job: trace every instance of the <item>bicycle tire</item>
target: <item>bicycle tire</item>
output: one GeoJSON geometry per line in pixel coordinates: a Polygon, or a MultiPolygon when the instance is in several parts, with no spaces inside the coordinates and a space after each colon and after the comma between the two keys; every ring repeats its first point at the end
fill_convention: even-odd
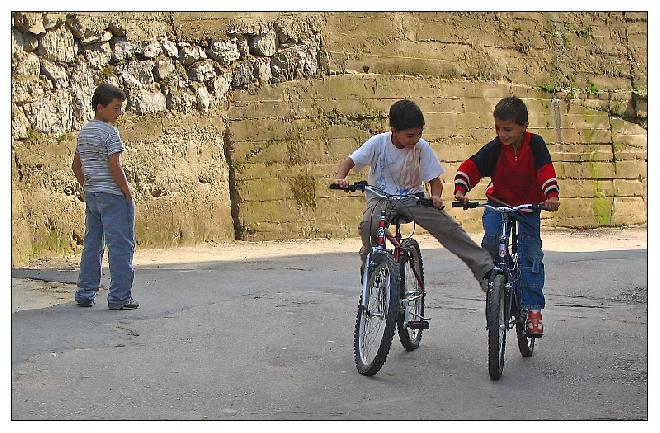
{"type": "Polygon", "coordinates": [[[508,318],[505,317],[505,305],[506,301],[505,292],[505,276],[501,274],[497,274],[493,279],[492,286],[489,290],[487,296],[486,314],[488,333],[488,369],[491,380],[497,380],[501,377],[504,366],[504,356],[506,344],[506,335],[508,318]]]}
{"type": "MultiPolygon", "coordinates": [[[[423,262],[419,245],[416,240],[410,238],[402,241],[401,246],[408,252],[408,256],[400,264],[400,299],[403,300],[407,296],[413,296],[417,295],[422,291],[412,271],[412,266],[414,266],[423,286],[424,282],[424,271],[423,262]]],[[[402,304],[397,322],[398,331],[400,342],[407,351],[412,351],[419,347],[423,331],[422,329],[409,329],[404,322],[405,318],[405,312],[402,304]]],[[[409,304],[409,311],[415,312],[409,316],[417,320],[424,316],[424,297],[422,296],[409,304]]]]}
{"type": "Polygon", "coordinates": [[[530,337],[525,334],[525,319],[524,316],[521,320],[516,323],[517,340],[520,353],[524,357],[531,357],[533,354],[535,343],[535,337],[530,337]]]}
{"type": "Polygon", "coordinates": [[[357,369],[360,374],[367,376],[375,375],[382,367],[390,350],[399,311],[399,277],[398,266],[390,254],[377,254],[372,260],[371,270],[368,282],[367,298],[366,303],[368,312],[361,308],[362,302],[362,294],[358,306],[354,335],[354,357],[357,369]],[[375,336],[371,337],[371,331],[374,331],[375,336]]]}

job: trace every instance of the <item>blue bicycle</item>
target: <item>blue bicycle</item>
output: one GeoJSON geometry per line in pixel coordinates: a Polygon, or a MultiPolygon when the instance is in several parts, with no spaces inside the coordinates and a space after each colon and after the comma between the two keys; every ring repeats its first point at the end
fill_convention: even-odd
{"type": "Polygon", "coordinates": [[[496,206],[489,203],[471,202],[464,203],[456,201],[452,203],[452,207],[472,208],[483,207],[502,213],[502,221],[498,241],[498,258],[489,280],[486,303],[486,319],[488,334],[488,369],[491,380],[497,380],[501,377],[504,366],[504,359],[507,330],[511,330],[515,325],[518,342],[518,347],[523,357],[529,357],[533,355],[535,340],[540,335],[529,335],[526,329],[527,311],[521,307],[521,294],[516,288],[516,283],[520,277],[520,271],[518,261],[517,221],[514,217],[515,213],[545,209],[542,204],[525,204],[517,206],[496,206]]]}

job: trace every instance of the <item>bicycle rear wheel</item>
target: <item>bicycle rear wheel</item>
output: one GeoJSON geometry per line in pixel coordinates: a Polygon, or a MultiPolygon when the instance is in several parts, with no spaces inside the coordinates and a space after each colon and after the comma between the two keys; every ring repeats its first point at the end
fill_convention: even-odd
{"type": "Polygon", "coordinates": [[[488,369],[491,380],[497,380],[501,377],[504,366],[504,358],[508,317],[506,317],[505,275],[499,274],[494,277],[492,287],[488,292],[487,297],[486,314],[488,333],[488,369]]]}
{"type": "Polygon", "coordinates": [[[368,280],[365,303],[361,298],[358,307],[354,336],[354,355],[357,369],[359,373],[368,376],[376,374],[381,368],[385,361],[389,351],[393,337],[399,309],[399,278],[397,265],[389,254],[378,254],[373,259],[372,270],[368,280]]]}
{"type": "MultiPolygon", "coordinates": [[[[408,256],[400,264],[401,300],[408,299],[413,299],[408,302],[407,307],[409,320],[416,321],[421,321],[424,316],[424,296],[419,296],[422,292],[422,287],[424,283],[423,264],[420,249],[418,243],[414,239],[410,238],[403,241],[401,245],[407,252],[408,256]],[[419,279],[415,276],[415,272],[419,279]]],[[[401,343],[407,351],[418,349],[422,336],[423,329],[414,329],[408,328],[405,322],[405,306],[402,306],[402,310],[397,321],[398,332],[401,343]]]]}
{"type": "Polygon", "coordinates": [[[519,314],[518,320],[516,324],[516,329],[517,335],[518,345],[520,352],[523,357],[531,357],[533,354],[535,343],[535,337],[531,337],[527,336],[525,327],[526,319],[526,315],[519,314]]]}

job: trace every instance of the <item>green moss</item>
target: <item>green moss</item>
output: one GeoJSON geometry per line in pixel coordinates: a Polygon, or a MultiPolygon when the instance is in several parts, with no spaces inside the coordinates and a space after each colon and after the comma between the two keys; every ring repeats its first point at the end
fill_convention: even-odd
{"type": "Polygon", "coordinates": [[[295,130],[291,135],[291,141],[289,141],[287,145],[288,161],[288,165],[290,166],[303,164],[306,161],[305,142],[303,135],[301,131],[295,130]]]}
{"type": "Polygon", "coordinates": [[[309,172],[302,172],[289,180],[289,186],[298,205],[304,207],[316,208],[315,179],[309,172]]]}
{"type": "Polygon", "coordinates": [[[598,225],[601,226],[610,224],[612,211],[612,199],[605,196],[602,192],[598,191],[594,198],[592,203],[592,207],[594,214],[595,219],[598,225]]]}
{"type": "Polygon", "coordinates": [[[542,83],[537,86],[537,88],[541,91],[554,94],[560,90],[559,86],[553,83],[542,83]]]}
{"type": "Polygon", "coordinates": [[[583,129],[582,132],[584,136],[584,142],[590,144],[592,143],[594,133],[594,129],[583,129]]]}
{"type": "Polygon", "coordinates": [[[111,79],[109,78],[116,76],[116,71],[114,65],[107,65],[102,69],[101,69],[96,77],[95,76],[94,82],[96,86],[106,83],[111,79]]]}
{"type": "Polygon", "coordinates": [[[64,236],[56,230],[50,229],[44,237],[37,237],[32,244],[32,256],[39,257],[45,255],[54,255],[52,254],[60,255],[63,253],[68,253],[72,251],[72,244],[70,239],[66,236],[64,236]]]}
{"type": "Polygon", "coordinates": [[[32,129],[28,129],[27,132],[27,136],[23,141],[26,146],[28,148],[33,146],[38,143],[41,138],[42,134],[41,133],[37,131],[32,129]]]}
{"type": "Polygon", "coordinates": [[[577,36],[581,38],[586,38],[591,37],[591,28],[589,27],[585,27],[587,28],[580,28],[575,30],[576,37],[577,36]]]}

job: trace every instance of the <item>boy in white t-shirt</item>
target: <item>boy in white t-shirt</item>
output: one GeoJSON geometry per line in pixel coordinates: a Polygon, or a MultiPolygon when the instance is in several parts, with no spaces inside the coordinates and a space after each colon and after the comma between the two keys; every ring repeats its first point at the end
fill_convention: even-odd
{"type": "Polygon", "coordinates": [[[401,215],[423,227],[450,251],[463,260],[470,269],[484,291],[493,263],[490,254],[473,241],[456,221],[443,210],[444,206],[441,196],[443,189],[443,184],[439,177],[444,171],[428,143],[421,138],[424,125],[424,117],[419,107],[411,100],[401,100],[392,105],[389,112],[390,131],[373,136],[339,164],[335,182],[345,188],[348,184],[346,177],[351,169],[356,165],[360,168],[370,166],[368,183],[379,188],[389,194],[404,195],[424,192],[424,183],[429,183],[434,208],[418,205],[414,198],[398,200],[394,202],[381,200],[371,193],[366,192],[367,205],[359,229],[363,243],[360,253],[363,264],[371,248],[377,231],[380,212],[385,206],[390,219],[395,215],[401,215]]]}

